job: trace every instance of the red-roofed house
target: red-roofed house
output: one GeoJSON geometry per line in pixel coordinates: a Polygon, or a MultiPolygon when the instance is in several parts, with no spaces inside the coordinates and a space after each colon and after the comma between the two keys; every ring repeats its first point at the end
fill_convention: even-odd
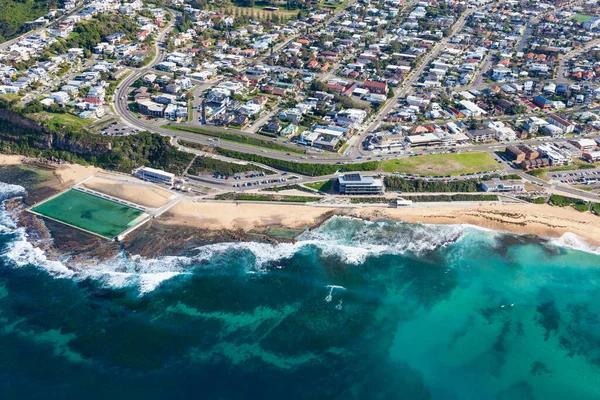
{"type": "Polygon", "coordinates": [[[383,82],[373,81],[366,80],[362,85],[372,93],[378,94],[382,94],[387,95],[388,91],[389,91],[387,83],[383,82]]]}

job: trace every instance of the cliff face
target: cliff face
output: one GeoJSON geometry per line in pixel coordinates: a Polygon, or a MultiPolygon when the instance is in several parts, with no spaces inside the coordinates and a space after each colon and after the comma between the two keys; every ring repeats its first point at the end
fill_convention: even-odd
{"type": "Polygon", "coordinates": [[[91,142],[86,142],[79,140],[71,135],[66,135],[64,136],[54,133],[50,137],[46,148],[51,148],[68,151],[77,154],[99,156],[111,151],[113,145],[109,142],[105,143],[91,142]]]}
{"type": "Polygon", "coordinates": [[[50,132],[42,125],[37,122],[5,109],[0,109],[0,141],[4,141],[11,145],[22,146],[25,144],[32,148],[42,150],[58,150],[67,151],[75,154],[89,156],[100,156],[112,150],[112,144],[101,137],[90,137],[89,134],[83,134],[66,130],[57,132],[50,132]]]}
{"type": "Polygon", "coordinates": [[[70,127],[66,127],[56,124],[40,124],[8,109],[0,103],[0,152],[52,159],[59,159],[69,162],[95,165],[101,168],[124,172],[128,172],[137,167],[143,165],[161,169],[178,174],[182,174],[193,159],[195,154],[180,151],[170,144],[170,139],[155,133],[144,131],[135,135],[119,136],[105,136],[70,127]]]}

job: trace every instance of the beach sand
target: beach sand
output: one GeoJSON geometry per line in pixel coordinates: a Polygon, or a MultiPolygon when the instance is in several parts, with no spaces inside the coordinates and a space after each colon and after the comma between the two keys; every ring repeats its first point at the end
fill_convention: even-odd
{"type": "Polygon", "coordinates": [[[101,174],[87,180],[81,184],[81,186],[93,190],[147,207],[158,208],[168,203],[176,195],[166,190],[162,189],[151,184],[131,178],[119,176],[114,178],[109,175],[101,174]]]}
{"type": "MultiPolygon", "coordinates": [[[[160,222],[169,225],[179,225],[203,229],[244,230],[274,226],[301,228],[313,226],[331,215],[344,215],[367,219],[390,218],[412,223],[447,224],[470,224],[489,229],[522,234],[533,234],[543,237],[559,237],[569,232],[584,238],[592,245],[600,245],[600,217],[589,213],[582,213],[568,207],[564,208],[526,203],[517,203],[498,205],[484,205],[468,203],[453,204],[419,203],[409,207],[393,208],[364,206],[360,207],[339,207],[316,205],[298,205],[282,203],[268,203],[197,201],[187,197],[159,218],[160,222]]],[[[112,175],[95,168],[72,164],[55,165],[47,164],[43,168],[52,171],[52,178],[42,184],[54,192],[63,190],[91,175],[97,175],[84,183],[83,186],[150,207],[159,207],[167,203],[173,193],[130,177],[112,175]]],[[[30,164],[31,160],[18,156],[0,155],[0,165],[30,164]]],[[[51,194],[40,190],[39,197],[43,198],[51,194]]]]}
{"type": "Polygon", "coordinates": [[[275,225],[297,228],[314,225],[328,215],[335,214],[367,219],[391,218],[411,223],[444,224],[469,224],[493,230],[505,231],[520,234],[533,234],[543,237],[560,237],[568,231],[586,239],[591,245],[600,245],[600,217],[586,213],[582,213],[570,208],[562,208],[543,205],[518,203],[492,206],[486,205],[481,206],[467,204],[447,206],[442,205],[397,208],[367,207],[338,208],[282,204],[207,202],[195,202],[184,200],[171,209],[167,215],[160,220],[167,224],[177,224],[207,229],[239,229],[248,230],[254,228],[275,225]]]}
{"type": "Polygon", "coordinates": [[[221,202],[196,202],[185,199],[176,205],[161,219],[162,223],[192,226],[205,229],[223,229],[236,230],[241,229],[245,230],[272,225],[279,225],[294,228],[299,228],[314,225],[318,219],[327,213],[336,210],[332,208],[321,208],[298,205],[291,205],[275,203],[271,204],[221,202]]]}
{"type": "Polygon", "coordinates": [[[17,155],[8,155],[0,154],[0,166],[16,165],[20,165],[23,164],[24,158],[24,157],[17,155]]]}
{"type": "Polygon", "coordinates": [[[77,164],[64,164],[62,165],[58,165],[54,171],[54,173],[57,177],[61,185],[62,186],[66,186],[73,185],[90,176],[101,171],[99,168],[88,166],[84,166],[77,164]]]}

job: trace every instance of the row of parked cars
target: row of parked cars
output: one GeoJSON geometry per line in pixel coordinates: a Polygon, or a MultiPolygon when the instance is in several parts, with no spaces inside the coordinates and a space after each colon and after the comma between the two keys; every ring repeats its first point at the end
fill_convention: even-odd
{"type": "Polygon", "coordinates": [[[593,184],[597,183],[600,178],[600,171],[584,171],[580,172],[576,172],[557,174],[552,175],[553,178],[565,178],[560,180],[561,182],[570,184],[575,183],[580,183],[593,184]]]}
{"type": "Polygon", "coordinates": [[[234,184],[233,187],[245,187],[256,186],[273,183],[279,183],[286,182],[289,180],[286,178],[276,178],[278,179],[273,179],[260,181],[248,182],[234,184]]]}

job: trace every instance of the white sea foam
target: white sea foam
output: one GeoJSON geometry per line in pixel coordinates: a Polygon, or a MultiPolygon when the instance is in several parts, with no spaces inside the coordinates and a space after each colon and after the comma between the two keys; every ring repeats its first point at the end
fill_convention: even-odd
{"type": "Polygon", "coordinates": [[[255,256],[255,268],[260,269],[269,263],[290,258],[304,248],[310,246],[318,248],[324,257],[338,257],[345,263],[354,265],[362,263],[370,256],[376,256],[386,254],[402,254],[409,252],[420,254],[442,247],[461,239],[470,227],[466,225],[415,225],[392,221],[371,222],[345,217],[335,217],[329,222],[324,225],[319,229],[305,234],[295,243],[283,243],[274,245],[265,243],[247,242],[223,243],[203,246],[196,249],[197,253],[193,258],[197,261],[209,261],[217,254],[226,254],[235,250],[244,250],[249,251],[255,256]]]}
{"type": "MultiPolygon", "coordinates": [[[[31,265],[44,269],[50,275],[57,278],[69,278],[79,280],[92,279],[101,281],[107,286],[116,287],[136,286],[141,295],[152,291],[163,282],[181,274],[186,274],[187,267],[192,260],[185,257],[163,257],[156,259],[148,259],[138,256],[127,258],[124,254],[109,261],[91,266],[87,265],[66,265],[67,260],[60,261],[48,259],[43,250],[30,243],[24,228],[18,228],[7,212],[3,202],[0,206],[0,233],[13,236],[0,256],[10,260],[15,267],[21,267],[31,265]]],[[[22,195],[26,192],[21,186],[7,184],[0,182],[0,199],[4,200],[22,195]]]]}
{"type": "Polygon", "coordinates": [[[105,286],[117,288],[133,286],[138,288],[140,295],[153,291],[163,282],[179,275],[190,273],[185,271],[186,261],[192,261],[185,258],[165,257],[150,260],[139,257],[128,259],[123,255],[108,261],[91,266],[87,265],[83,266],[75,264],[67,266],[61,261],[48,259],[42,250],[33,246],[27,239],[26,233],[21,227],[4,233],[12,233],[14,236],[7,248],[2,255],[12,261],[13,265],[17,267],[32,265],[43,269],[51,275],[57,278],[70,278],[78,280],[91,279],[101,281],[105,286]]]}
{"type": "Polygon", "coordinates": [[[573,233],[567,232],[560,237],[552,240],[549,242],[556,246],[572,248],[573,249],[586,252],[600,255],[600,246],[593,246],[588,243],[584,239],[577,235],[573,233]]]}
{"type": "Polygon", "coordinates": [[[22,186],[13,184],[3,183],[5,182],[0,182],[0,201],[3,201],[12,198],[24,195],[25,194],[25,190],[22,186]]]}

